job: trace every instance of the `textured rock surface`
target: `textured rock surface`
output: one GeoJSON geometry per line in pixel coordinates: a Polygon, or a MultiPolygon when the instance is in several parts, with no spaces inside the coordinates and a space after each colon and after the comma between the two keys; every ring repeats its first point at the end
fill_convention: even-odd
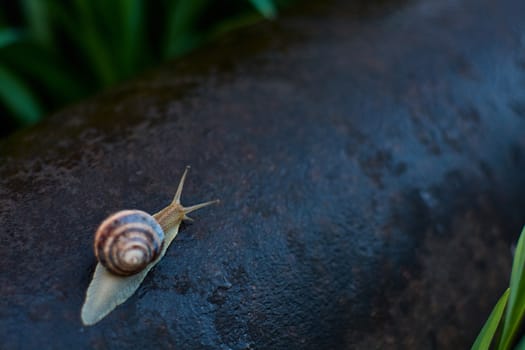
{"type": "Polygon", "coordinates": [[[524,223],[525,189],[522,178],[525,171],[525,3],[521,0],[466,0],[460,1],[425,0],[401,3],[335,1],[242,31],[213,46],[55,115],[43,125],[18,133],[0,144],[0,345],[1,349],[38,348],[321,349],[335,348],[380,349],[468,348],[506,283],[511,259],[510,246],[524,223]],[[185,226],[161,263],[151,272],[135,296],[94,327],[83,328],[78,315],[95,263],[91,248],[94,229],[107,214],[122,208],[139,208],[153,213],[169,202],[185,164],[193,165],[183,197],[185,204],[220,197],[223,203],[195,214],[196,222],[185,226]]]}

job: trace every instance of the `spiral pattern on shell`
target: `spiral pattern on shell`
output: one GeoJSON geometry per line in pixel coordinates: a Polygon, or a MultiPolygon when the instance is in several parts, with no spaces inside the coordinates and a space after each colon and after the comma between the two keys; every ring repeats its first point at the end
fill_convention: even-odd
{"type": "Polygon", "coordinates": [[[160,253],[164,242],[164,233],[161,227],[153,217],[144,211],[136,210],[123,210],[112,215],[105,220],[99,227],[95,235],[94,250],[97,258],[101,264],[114,274],[125,276],[137,273],[143,269],[150,263],[156,259],[160,253]]]}

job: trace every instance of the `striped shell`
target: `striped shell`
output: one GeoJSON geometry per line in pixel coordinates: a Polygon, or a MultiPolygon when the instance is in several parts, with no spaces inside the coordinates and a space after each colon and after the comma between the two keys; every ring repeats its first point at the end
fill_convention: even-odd
{"type": "Polygon", "coordinates": [[[161,251],[164,240],[164,233],[161,227],[153,217],[147,213],[139,210],[124,210],[116,213],[107,218],[99,227],[95,235],[94,249],[96,257],[103,266],[114,274],[125,276],[131,275],[139,272],[158,257],[161,251]]]}

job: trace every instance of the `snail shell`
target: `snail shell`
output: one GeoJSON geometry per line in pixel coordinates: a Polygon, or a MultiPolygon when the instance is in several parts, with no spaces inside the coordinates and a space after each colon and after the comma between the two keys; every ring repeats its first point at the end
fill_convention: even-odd
{"type": "Polygon", "coordinates": [[[158,257],[161,251],[164,241],[164,232],[158,222],[149,214],[143,211],[137,210],[123,210],[112,215],[102,222],[95,235],[94,248],[96,257],[103,266],[112,273],[123,276],[133,275],[141,271],[158,257]]]}

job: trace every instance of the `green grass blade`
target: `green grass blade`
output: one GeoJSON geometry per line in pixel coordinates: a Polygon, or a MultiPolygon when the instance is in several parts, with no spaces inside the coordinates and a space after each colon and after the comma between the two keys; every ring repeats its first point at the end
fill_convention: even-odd
{"type": "Polygon", "coordinates": [[[508,287],[507,289],[500,298],[495,306],[492,311],[485,324],[481,330],[472,347],[471,350],[489,350],[495,333],[502,318],[503,313],[508,299],[510,289],[508,287]]]}
{"type": "Polygon", "coordinates": [[[179,0],[169,2],[167,12],[166,34],[163,49],[165,58],[170,58],[178,56],[194,48],[199,41],[199,35],[197,29],[197,23],[205,9],[209,6],[209,0],[179,0]]]}
{"type": "Polygon", "coordinates": [[[520,341],[516,347],[515,346],[514,350],[525,350],[525,336],[523,337],[522,337],[520,341]]]}
{"type": "Polygon", "coordinates": [[[210,39],[214,39],[231,31],[235,30],[239,28],[246,27],[260,21],[261,17],[258,13],[253,12],[239,15],[234,17],[233,16],[220,22],[215,26],[210,34],[210,39]]]}
{"type": "Polygon", "coordinates": [[[45,98],[46,102],[53,102],[48,100],[51,95],[56,101],[64,102],[73,100],[80,97],[87,92],[90,86],[86,83],[87,79],[82,79],[80,73],[75,71],[75,66],[71,66],[67,60],[63,60],[47,50],[28,43],[19,43],[12,46],[5,50],[0,50],[0,60],[12,70],[35,83],[45,87],[45,98]]]}
{"type": "Polygon", "coordinates": [[[113,0],[109,1],[97,0],[90,0],[88,4],[83,4],[81,13],[86,12],[88,5],[92,15],[86,17],[92,24],[89,26],[95,27],[94,34],[101,39],[101,45],[107,53],[108,52],[111,59],[110,63],[114,72],[116,79],[121,79],[125,77],[129,77],[137,66],[136,62],[140,61],[138,55],[142,53],[139,45],[145,43],[142,34],[144,33],[143,24],[145,15],[143,10],[144,4],[144,0],[113,0]]]}
{"type": "Polygon", "coordinates": [[[122,66],[122,75],[126,77],[132,74],[134,70],[139,69],[140,60],[140,56],[142,53],[141,47],[144,43],[143,35],[145,28],[144,8],[142,0],[120,0],[119,4],[121,21],[120,22],[120,50],[119,48],[120,63],[122,66]]]}
{"type": "Polygon", "coordinates": [[[525,275],[525,226],[522,231],[517,244],[513,261],[510,283],[510,291],[507,309],[504,322],[503,329],[499,345],[497,350],[510,350],[510,347],[515,339],[524,315],[525,313],[525,275]]]}
{"type": "Polygon", "coordinates": [[[0,99],[7,108],[11,111],[13,115],[20,124],[27,125],[35,123],[40,119],[41,113],[38,103],[31,93],[21,81],[5,67],[0,65],[0,99]]]}
{"type": "Polygon", "coordinates": [[[250,0],[250,1],[255,8],[265,17],[269,19],[272,19],[276,17],[277,12],[276,7],[273,1],[271,0],[250,0]]]}
{"type": "Polygon", "coordinates": [[[0,49],[4,48],[10,45],[19,41],[22,36],[20,31],[16,29],[12,28],[4,28],[0,29],[0,49]]]}
{"type": "MultiPolygon", "coordinates": [[[[49,2],[50,10],[56,18],[55,24],[65,36],[69,38],[74,46],[72,50],[82,54],[85,58],[88,66],[83,69],[87,71],[91,71],[93,75],[98,81],[101,86],[107,86],[117,81],[118,74],[112,61],[112,56],[106,43],[106,34],[102,32],[96,21],[98,17],[93,6],[89,1],[83,0],[76,0],[70,3],[71,9],[54,2],[49,2]]],[[[67,51],[62,54],[68,55],[67,51]]]]}
{"type": "Polygon", "coordinates": [[[23,0],[22,5],[25,17],[30,34],[34,40],[44,47],[51,48],[52,46],[52,35],[50,25],[50,18],[47,5],[49,1],[37,0],[23,0]]]}

